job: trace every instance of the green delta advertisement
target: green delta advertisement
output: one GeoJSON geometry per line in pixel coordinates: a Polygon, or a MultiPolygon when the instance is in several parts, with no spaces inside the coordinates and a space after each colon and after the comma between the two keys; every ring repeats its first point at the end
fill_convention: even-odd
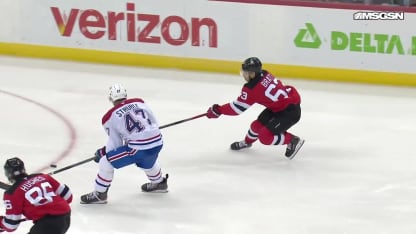
{"type": "MultiPolygon", "coordinates": [[[[396,34],[384,34],[361,32],[352,32],[332,31],[329,33],[330,39],[330,49],[333,51],[346,51],[368,53],[370,53],[404,55],[416,56],[416,36],[411,36],[409,38],[396,34]]],[[[295,46],[299,48],[320,49],[322,44],[322,35],[318,35],[317,31],[312,23],[305,23],[306,28],[301,28],[295,38],[294,41],[295,46]]]]}

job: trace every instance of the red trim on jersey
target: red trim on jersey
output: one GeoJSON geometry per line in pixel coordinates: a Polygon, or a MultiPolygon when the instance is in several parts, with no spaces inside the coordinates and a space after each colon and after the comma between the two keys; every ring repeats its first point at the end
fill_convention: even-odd
{"type": "Polygon", "coordinates": [[[109,110],[107,112],[102,118],[102,125],[103,125],[109,120],[111,116],[114,111],[122,106],[135,102],[139,102],[144,103],[144,101],[142,99],[138,98],[130,98],[132,99],[127,99],[124,101],[113,107],[109,110]]]}
{"type": "Polygon", "coordinates": [[[133,142],[142,142],[151,141],[157,138],[160,138],[161,136],[161,134],[159,134],[158,135],[145,139],[141,139],[128,141],[130,142],[128,143],[133,142]]]}

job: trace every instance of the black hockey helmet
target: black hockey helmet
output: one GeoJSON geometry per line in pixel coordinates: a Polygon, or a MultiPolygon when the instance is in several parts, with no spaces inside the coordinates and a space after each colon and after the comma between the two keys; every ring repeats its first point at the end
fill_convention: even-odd
{"type": "Polygon", "coordinates": [[[20,159],[16,157],[15,157],[7,160],[4,166],[5,174],[5,175],[11,183],[14,183],[15,182],[17,178],[27,176],[24,164],[24,162],[20,159]]]}
{"type": "Polygon", "coordinates": [[[259,73],[262,71],[262,64],[259,58],[255,57],[250,57],[245,60],[242,65],[242,70],[245,71],[249,71],[259,73]]]}

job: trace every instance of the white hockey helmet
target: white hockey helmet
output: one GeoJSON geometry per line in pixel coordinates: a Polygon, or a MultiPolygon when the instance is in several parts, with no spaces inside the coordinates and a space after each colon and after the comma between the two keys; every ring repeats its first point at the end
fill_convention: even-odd
{"type": "Polygon", "coordinates": [[[120,84],[115,84],[111,86],[109,90],[109,100],[114,103],[114,102],[118,100],[125,99],[127,98],[127,92],[125,88],[120,84]]]}

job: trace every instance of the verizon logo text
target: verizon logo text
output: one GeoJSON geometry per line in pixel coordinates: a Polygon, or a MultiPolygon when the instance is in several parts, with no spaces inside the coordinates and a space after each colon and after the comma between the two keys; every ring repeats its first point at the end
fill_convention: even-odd
{"type": "Polygon", "coordinates": [[[109,40],[126,40],[129,42],[136,42],[160,44],[164,42],[173,46],[180,46],[190,40],[192,46],[200,47],[205,45],[215,48],[218,46],[217,23],[211,18],[192,18],[188,21],[180,16],[174,15],[168,16],[164,18],[160,15],[140,13],[136,12],[134,3],[126,3],[126,12],[119,12],[109,11],[104,13],[94,9],[70,9],[68,14],[57,7],[51,7],[52,14],[57,25],[60,34],[65,37],[73,37],[74,27],[78,27],[81,34],[86,38],[95,40],[105,38],[109,40]],[[204,37],[207,40],[201,40],[201,31],[205,32],[204,37]]]}

